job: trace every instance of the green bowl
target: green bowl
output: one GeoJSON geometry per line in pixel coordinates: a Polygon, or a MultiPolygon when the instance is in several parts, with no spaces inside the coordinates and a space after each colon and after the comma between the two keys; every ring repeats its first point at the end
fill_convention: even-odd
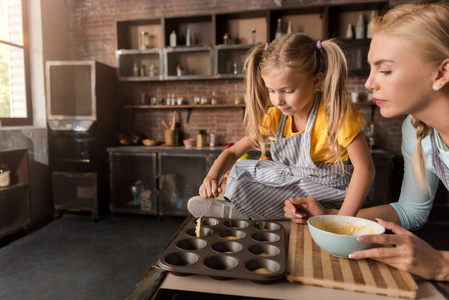
{"type": "Polygon", "coordinates": [[[379,246],[376,244],[361,243],[356,238],[361,235],[372,234],[381,234],[385,232],[385,228],[378,223],[365,219],[356,217],[333,215],[321,215],[308,219],[308,226],[310,234],[317,245],[334,256],[344,258],[348,258],[348,255],[353,252],[379,246]]]}

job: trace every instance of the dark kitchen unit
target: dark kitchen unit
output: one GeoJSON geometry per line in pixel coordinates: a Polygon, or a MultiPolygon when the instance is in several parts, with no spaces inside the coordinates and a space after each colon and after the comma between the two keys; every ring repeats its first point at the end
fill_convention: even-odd
{"type": "Polygon", "coordinates": [[[51,173],[52,192],[55,211],[54,216],[58,217],[62,211],[85,211],[92,212],[92,217],[95,222],[100,214],[108,213],[109,185],[109,176],[108,159],[106,148],[115,145],[116,141],[115,134],[117,130],[119,106],[116,98],[116,69],[107,65],[94,61],[47,61],[46,67],[47,116],[49,151],[49,161],[51,173]]]}

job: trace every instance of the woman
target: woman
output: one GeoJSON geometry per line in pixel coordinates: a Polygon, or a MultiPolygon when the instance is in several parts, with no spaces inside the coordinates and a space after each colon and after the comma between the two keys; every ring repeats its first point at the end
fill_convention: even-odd
{"type": "MultiPolygon", "coordinates": [[[[410,4],[398,6],[372,22],[372,29],[374,34],[368,56],[371,72],[365,86],[371,90],[382,115],[387,118],[408,114],[402,128],[402,151],[404,158],[404,177],[399,201],[395,203],[360,210],[356,216],[369,219],[382,218],[378,222],[392,231],[394,235],[363,236],[358,238],[361,242],[397,245],[393,248],[378,248],[356,252],[349,256],[354,259],[371,258],[418,275],[423,278],[449,281],[449,252],[436,250],[397,224],[407,229],[415,229],[421,227],[427,220],[439,180],[449,189],[449,83],[449,3],[422,3],[414,5],[410,4]]],[[[323,214],[336,214],[337,211],[322,208],[313,198],[295,198],[286,200],[284,210],[285,216],[298,223],[303,223],[308,216],[323,214]]]]}

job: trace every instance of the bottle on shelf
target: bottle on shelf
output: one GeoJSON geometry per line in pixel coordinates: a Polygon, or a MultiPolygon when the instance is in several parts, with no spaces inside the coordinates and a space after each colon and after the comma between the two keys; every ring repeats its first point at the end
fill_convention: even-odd
{"type": "Polygon", "coordinates": [[[171,105],[175,105],[176,104],[176,100],[174,92],[172,95],[171,101],[171,105]]]}
{"type": "Polygon", "coordinates": [[[359,14],[358,21],[356,27],[356,39],[364,39],[365,37],[365,26],[364,21],[363,14],[361,11],[359,14]]]}
{"type": "Polygon", "coordinates": [[[226,45],[230,44],[230,37],[228,33],[225,33],[223,37],[223,44],[226,45]]]}
{"type": "Polygon", "coordinates": [[[367,139],[368,139],[368,143],[369,147],[371,150],[374,149],[375,145],[375,128],[373,123],[372,122],[369,126],[369,127],[365,134],[367,139]]]}
{"type": "Polygon", "coordinates": [[[374,9],[371,13],[371,17],[369,22],[367,26],[367,33],[366,37],[369,39],[371,39],[373,36],[371,25],[371,24],[373,20],[373,19],[377,17],[377,11],[375,10],[374,9]]]}
{"type": "Polygon", "coordinates": [[[191,46],[191,33],[189,28],[187,28],[186,39],[186,46],[191,46]]]}
{"type": "Polygon", "coordinates": [[[346,33],[345,38],[348,39],[353,39],[354,37],[352,24],[348,24],[346,33]]]}
{"type": "Polygon", "coordinates": [[[174,29],[170,35],[170,46],[172,47],[176,47],[177,43],[177,38],[175,30],[174,29]]]}
{"type": "Polygon", "coordinates": [[[288,21],[287,34],[291,34],[292,32],[292,22],[290,21],[288,21]]]}
{"type": "Polygon", "coordinates": [[[149,68],[149,76],[152,77],[156,76],[157,72],[155,64],[151,64],[149,68]]]}
{"type": "Polygon", "coordinates": [[[280,37],[280,35],[281,37],[283,33],[282,30],[282,22],[281,18],[278,18],[277,23],[277,28],[275,32],[275,39],[280,37]]]}
{"type": "Polygon", "coordinates": [[[212,105],[216,105],[217,103],[217,101],[215,97],[216,95],[215,91],[213,91],[212,94],[211,103],[212,105]]]}
{"type": "Polygon", "coordinates": [[[214,133],[210,133],[209,144],[210,147],[215,147],[216,139],[216,135],[214,133]]]}
{"type": "Polygon", "coordinates": [[[139,69],[136,62],[135,64],[134,62],[133,69],[133,76],[135,77],[139,76],[139,69]]]}
{"type": "Polygon", "coordinates": [[[139,75],[142,77],[145,77],[146,75],[146,68],[145,64],[141,64],[139,71],[139,75]]]}
{"type": "Polygon", "coordinates": [[[171,104],[170,95],[171,94],[167,93],[166,105],[170,105],[171,104]]]}
{"type": "Polygon", "coordinates": [[[142,50],[149,49],[149,36],[148,32],[146,32],[142,31],[140,34],[140,42],[139,49],[142,50]]]}
{"type": "Polygon", "coordinates": [[[282,31],[282,20],[280,17],[278,20],[278,27],[277,27],[275,32],[274,34],[274,38],[276,39],[281,36],[282,36],[283,32],[282,31]]]}

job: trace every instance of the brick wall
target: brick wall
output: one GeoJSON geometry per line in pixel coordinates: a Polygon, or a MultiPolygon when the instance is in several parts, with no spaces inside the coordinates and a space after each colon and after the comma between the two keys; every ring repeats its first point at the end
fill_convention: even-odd
{"type": "MultiPolygon", "coordinates": [[[[116,42],[115,21],[120,20],[150,18],[166,16],[193,15],[273,8],[277,7],[273,0],[220,0],[155,0],[151,1],[143,0],[68,0],[70,11],[70,46],[72,59],[93,59],[113,66],[117,66],[115,56],[116,42]]],[[[140,93],[161,98],[166,98],[167,93],[174,94],[178,97],[183,97],[191,103],[194,96],[206,96],[210,99],[214,90],[219,103],[234,103],[235,96],[242,99],[244,91],[243,80],[230,79],[228,80],[149,82],[136,83],[120,82],[119,100],[123,105],[137,103],[140,93]]],[[[240,107],[230,109],[194,109],[191,113],[189,122],[187,123],[188,110],[179,110],[180,115],[179,122],[180,138],[187,137],[195,137],[199,130],[203,129],[217,134],[219,144],[225,144],[237,140],[244,135],[241,124],[243,111],[240,107]]],[[[168,110],[136,110],[124,109],[123,118],[121,122],[123,131],[135,131],[150,137],[163,140],[163,132],[160,123],[162,119],[169,120],[174,111],[168,110]]],[[[394,152],[396,157],[400,159],[400,129],[403,118],[386,119],[380,116],[378,108],[360,106],[359,110],[367,122],[371,122],[372,110],[374,108],[373,121],[376,127],[376,142],[379,147],[394,152]]],[[[363,2],[367,1],[343,1],[283,0],[283,7],[303,5],[332,3],[363,2]]],[[[365,91],[364,84],[365,78],[356,77],[348,79],[348,87],[350,91],[365,91]]],[[[407,1],[390,1],[392,6],[407,1]]]]}

